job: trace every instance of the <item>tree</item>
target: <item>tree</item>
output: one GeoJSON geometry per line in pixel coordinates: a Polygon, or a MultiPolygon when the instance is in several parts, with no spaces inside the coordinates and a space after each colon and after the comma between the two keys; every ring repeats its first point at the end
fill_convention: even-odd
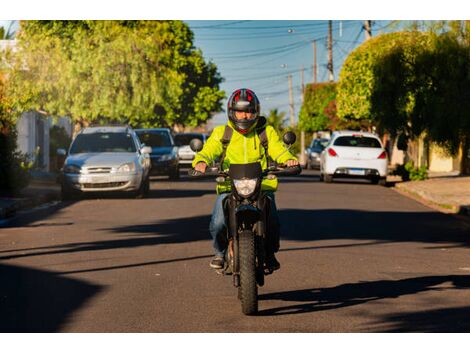
{"type": "Polygon", "coordinates": [[[308,84],[305,90],[304,99],[299,116],[300,127],[307,132],[311,132],[323,130],[332,129],[332,124],[336,116],[336,83],[320,83],[318,84],[308,84]]]}
{"type": "Polygon", "coordinates": [[[209,119],[212,112],[220,110],[224,92],[219,90],[219,85],[222,80],[214,64],[205,62],[200,51],[193,48],[193,34],[187,25],[180,21],[22,21],[18,35],[19,49],[12,63],[10,93],[16,103],[15,108],[20,111],[36,110],[55,116],[69,116],[79,125],[86,125],[92,122],[105,122],[114,121],[145,127],[184,125],[195,126],[209,119]]]}
{"type": "Polygon", "coordinates": [[[351,53],[346,60],[341,71],[338,85],[337,106],[337,111],[339,118],[347,120],[363,120],[377,126],[381,129],[391,129],[391,132],[397,131],[407,118],[413,100],[409,92],[410,80],[414,79],[412,68],[417,56],[429,46],[429,35],[419,32],[399,32],[380,35],[366,42],[351,53]]]}
{"type": "Polygon", "coordinates": [[[267,121],[269,125],[273,126],[276,131],[281,131],[284,129],[284,125],[286,120],[285,115],[287,114],[284,112],[279,112],[277,108],[272,110],[271,109],[267,118],[267,121]]]}

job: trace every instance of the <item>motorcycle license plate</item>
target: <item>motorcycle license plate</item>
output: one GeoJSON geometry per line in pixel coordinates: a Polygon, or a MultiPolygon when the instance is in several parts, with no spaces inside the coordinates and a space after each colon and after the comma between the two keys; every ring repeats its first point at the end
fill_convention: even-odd
{"type": "Polygon", "coordinates": [[[365,170],[363,169],[359,169],[353,168],[355,169],[349,169],[349,174],[352,175],[365,175],[365,170]]]}

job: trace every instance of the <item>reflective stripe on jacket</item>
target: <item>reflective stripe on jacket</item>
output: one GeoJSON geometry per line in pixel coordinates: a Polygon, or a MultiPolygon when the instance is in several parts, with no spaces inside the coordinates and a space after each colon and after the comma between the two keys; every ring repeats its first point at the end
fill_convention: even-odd
{"type": "MultiPolygon", "coordinates": [[[[245,135],[240,133],[234,129],[230,121],[227,124],[234,130],[229,144],[227,148],[223,166],[223,170],[228,170],[230,163],[243,164],[255,162],[260,162],[263,170],[267,169],[267,162],[264,149],[259,138],[258,133],[254,130],[245,135]]],[[[221,140],[224,134],[225,129],[225,125],[215,128],[202,149],[195,157],[192,164],[193,168],[199,162],[204,162],[209,166],[222,155],[223,147],[221,140]]],[[[268,153],[271,158],[282,164],[292,159],[297,160],[287,149],[272,126],[266,125],[264,118],[260,118],[261,126],[256,128],[259,129],[266,126],[266,132],[268,143],[268,153]]],[[[277,178],[270,180],[264,179],[262,182],[262,190],[267,191],[276,191],[278,184],[277,178]]],[[[223,184],[218,184],[217,189],[218,194],[230,191],[230,182],[223,184]]]]}

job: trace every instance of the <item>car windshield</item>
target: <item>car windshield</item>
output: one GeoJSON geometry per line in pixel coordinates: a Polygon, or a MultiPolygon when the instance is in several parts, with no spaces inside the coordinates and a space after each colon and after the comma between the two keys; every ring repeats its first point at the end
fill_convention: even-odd
{"type": "Polygon", "coordinates": [[[328,144],[328,140],[326,139],[320,139],[322,140],[317,139],[312,141],[310,148],[315,149],[323,150],[326,146],[328,144]]]}
{"type": "Polygon", "coordinates": [[[335,146],[355,147],[372,148],[382,148],[378,139],[372,137],[356,136],[341,136],[336,139],[334,143],[335,146]]]}
{"type": "Polygon", "coordinates": [[[172,142],[169,133],[165,131],[138,131],[137,133],[141,142],[145,144],[146,146],[155,147],[170,147],[172,146],[172,142]]]}
{"type": "Polygon", "coordinates": [[[204,142],[203,139],[203,135],[199,134],[179,134],[181,135],[177,135],[174,137],[175,143],[178,146],[182,146],[189,145],[191,140],[196,138],[204,142]]]}
{"type": "Polygon", "coordinates": [[[75,139],[70,150],[70,154],[89,153],[114,152],[127,152],[132,153],[136,152],[136,147],[131,134],[125,133],[92,133],[90,134],[79,134],[75,139]]]}

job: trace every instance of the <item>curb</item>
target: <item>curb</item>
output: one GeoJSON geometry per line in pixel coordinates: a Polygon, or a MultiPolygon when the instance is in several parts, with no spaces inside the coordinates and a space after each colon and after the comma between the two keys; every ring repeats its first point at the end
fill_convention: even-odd
{"type": "Polygon", "coordinates": [[[34,198],[15,198],[11,199],[11,203],[4,207],[0,207],[0,220],[1,220],[13,217],[19,211],[33,208],[43,204],[58,200],[60,200],[60,193],[58,192],[52,191],[34,198]]]}
{"type": "Polygon", "coordinates": [[[406,187],[406,183],[398,183],[392,189],[401,194],[417,201],[422,204],[446,214],[451,214],[470,215],[470,206],[463,206],[456,204],[448,204],[437,201],[433,199],[432,195],[425,191],[412,189],[406,187]]]}

